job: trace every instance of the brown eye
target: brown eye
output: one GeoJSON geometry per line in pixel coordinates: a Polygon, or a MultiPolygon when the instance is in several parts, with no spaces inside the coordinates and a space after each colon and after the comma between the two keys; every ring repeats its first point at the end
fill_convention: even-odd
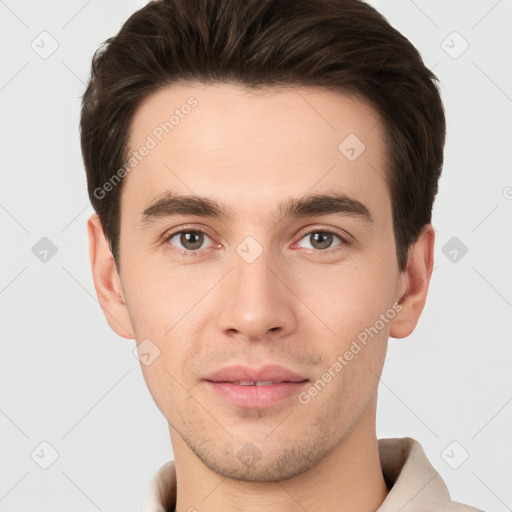
{"type": "Polygon", "coordinates": [[[309,235],[310,236],[310,240],[313,246],[318,249],[326,249],[330,247],[332,243],[333,237],[332,233],[317,232],[309,235]]]}
{"type": "Polygon", "coordinates": [[[210,238],[204,232],[197,230],[184,230],[173,233],[167,237],[166,241],[175,247],[182,252],[192,252],[204,248],[203,245],[206,238],[210,238]]]}
{"type": "Polygon", "coordinates": [[[308,248],[313,249],[320,251],[325,251],[332,248],[343,244],[345,241],[341,236],[333,232],[324,230],[316,230],[305,234],[302,239],[306,239],[310,245],[308,248]],[[333,241],[337,238],[337,239],[341,241],[333,246],[333,241]]]}

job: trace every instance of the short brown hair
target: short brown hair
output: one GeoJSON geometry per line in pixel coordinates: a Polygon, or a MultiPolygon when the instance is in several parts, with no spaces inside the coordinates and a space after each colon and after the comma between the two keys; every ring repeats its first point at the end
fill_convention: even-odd
{"type": "Polygon", "coordinates": [[[90,200],[99,216],[119,272],[120,198],[123,180],[103,197],[96,193],[126,162],[131,124],[135,111],[142,100],[163,87],[182,83],[230,83],[252,88],[271,86],[316,86],[357,95],[376,109],[384,123],[387,167],[385,174],[392,202],[393,225],[399,271],[406,270],[409,246],[416,241],[424,225],[431,222],[431,215],[442,167],[445,138],[445,117],[436,77],[425,65],[417,49],[376,10],[361,0],[153,0],[130,16],[117,35],[104,41],[92,58],[91,77],[82,99],[80,134],[90,200]]]}

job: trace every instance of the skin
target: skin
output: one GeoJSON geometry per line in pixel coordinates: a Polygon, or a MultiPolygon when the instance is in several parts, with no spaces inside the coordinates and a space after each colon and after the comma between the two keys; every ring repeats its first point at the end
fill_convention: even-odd
{"type": "Polygon", "coordinates": [[[400,273],[397,264],[390,197],[385,180],[384,130],[375,109],[355,97],[318,88],[283,88],[254,93],[237,86],[196,84],[167,87],[146,98],[137,111],[132,123],[131,150],[140,147],[155,127],[192,95],[199,103],[127,176],[121,196],[120,272],[119,276],[96,213],[88,221],[91,265],[96,292],[109,325],[120,336],[140,342],[149,338],[161,352],[150,365],[140,364],[151,395],[168,422],[177,473],[177,512],[186,512],[191,506],[201,512],[265,511],[376,511],[388,493],[381,471],[375,425],[378,386],[389,337],[404,338],[413,331],[424,307],[433,266],[434,230],[429,223],[410,250],[407,271],[400,273]],[[271,407],[256,409],[235,406],[208,390],[202,379],[209,373],[232,364],[281,364],[315,383],[360,334],[401,299],[401,309],[327,385],[305,405],[293,396],[271,407]],[[277,219],[276,205],[284,199],[332,191],[345,193],[365,204],[374,219],[373,225],[346,214],[277,219]],[[141,212],[164,191],[205,196],[232,208],[234,218],[228,222],[189,215],[162,219],[141,228],[141,212]],[[167,240],[164,236],[184,226],[208,232],[199,249],[191,249],[179,235],[167,240]],[[349,161],[337,148],[351,132],[364,142],[366,149],[355,161],[349,161]],[[249,235],[261,245],[262,254],[251,264],[240,257],[235,248],[249,235]],[[327,250],[311,239],[311,232],[329,230],[346,238],[348,244],[335,236],[327,250]],[[257,462],[245,465],[237,454],[248,442],[260,456],[257,462]],[[188,250],[199,254],[183,257],[176,251],[188,250]]]}

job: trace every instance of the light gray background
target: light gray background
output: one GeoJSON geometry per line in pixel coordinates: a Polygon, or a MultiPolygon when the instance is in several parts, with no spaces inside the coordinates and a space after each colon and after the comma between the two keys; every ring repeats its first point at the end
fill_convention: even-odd
{"type": "MultiPolygon", "coordinates": [[[[117,32],[127,17],[145,3],[141,1],[97,0],[50,1],[0,0],[1,67],[0,71],[1,145],[0,225],[2,230],[0,276],[1,346],[0,369],[0,512],[29,511],[137,511],[151,476],[172,455],[166,422],[149,395],[133,350],[136,342],[120,338],[109,329],[96,298],[90,270],[85,222],[91,213],[79,144],[79,108],[93,52],[103,40],[117,32]],[[31,250],[42,237],[48,237],[59,251],[43,263],[31,250]],[[59,46],[47,59],[39,54],[51,50],[52,38],[59,46]],[[39,466],[52,463],[53,449],[59,456],[46,470],[39,466]]],[[[420,441],[432,463],[445,480],[454,499],[491,511],[512,510],[512,450],[510,440],[512,420],[511,334],[512,306],[512,163],[511,144],[512,84],[512,0],[483,0],[473,1],[381,0],[372,2],[421,52],[427,65],[442,79],[442,93],[447,113],[448,135],[440,191],[435,204],[433,222],[437,232],[435,269],[425,310],[414,333],[405,340],[391,340],[381,383],[377,425],[379,437],[410,436],[420,441]],[[453,236],[468,249],[453,260],[453,236]],[[461,463],[466,450],[470,457],[457,469],[451,468],[461,463]],[[465,40],[470,45],[460,56],[465,40]]]]}

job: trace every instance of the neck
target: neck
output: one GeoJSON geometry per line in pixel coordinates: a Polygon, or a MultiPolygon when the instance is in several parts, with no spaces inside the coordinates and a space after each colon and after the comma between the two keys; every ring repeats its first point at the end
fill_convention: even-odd
{"type": "Polygon", "coordinates": [[[384,480],[380,463],[375,427],[376,401],[375,396],[359,421],[347,437],[317,465],[293,478],[277,482],[264,483],[240,481],[227,478],[212,471],[203,464],[173,429],[169,429],[173,448],[177,481],[177,497],[176,512],[187,512],[196,510],[202,512],[259,512],[263,509],[268,512],[295,512],[299,509],[308,510],[318,510],[320,505],[322,512],[375,512],[380,506],[389,492],[384,480]]]}

